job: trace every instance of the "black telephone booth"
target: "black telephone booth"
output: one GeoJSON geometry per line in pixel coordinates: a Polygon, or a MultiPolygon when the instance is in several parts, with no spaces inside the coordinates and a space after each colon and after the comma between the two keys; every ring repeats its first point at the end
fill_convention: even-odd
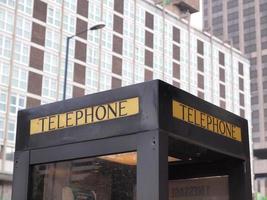
{"type": "Polygon", "coordinates": [[[252,200],[251,187],[248,130],[247,121],[235,115],[161,81],[153,81],[50,104],[20,111],[18,115],[18,122],[14,171],[14,176],[12,200],[201,200],[252,200]]]}

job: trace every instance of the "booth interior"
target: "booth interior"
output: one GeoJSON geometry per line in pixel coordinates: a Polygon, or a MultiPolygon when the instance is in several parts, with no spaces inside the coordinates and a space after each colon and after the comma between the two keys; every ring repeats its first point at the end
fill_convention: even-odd
{"type": "Polygon", "coordinates": [[[21,111],[18,118],[18,132],[15,156],[14,178],[12,200],[149,200],[251,200],[250,168],[246,121],[233,114],[223,110],[179,89],[160,81],[149,82],[56,103],[21,111]],[[189,106],[193,109],[198,109],[192,115],[197,119],[197,113],[201,111],[203,119],[209,115],[226,123],[226,128],[231,123],[240,128],[240,136],[231,137],[230,131],[228,136],[210,131],[205,126],[199,127],[189,121],[191,112],[183,113],[188,116],[187,121],[178,118],[174,113],[175,106],[174,100],[189,106]],[[97,120],[90,123],[83,123],[82,112],[86,112],[86,108],[91,108],[92,114],[97,120]],[[60,117],[65,119],[65,126],[61,124],[60,117]],[[110,115],[104,109],[111,109],[110,115]],[[97,113],[97,109],[102,109],[101,113],[97,113]],[[72,113],[64,118],[65,113],[72,113]]]}

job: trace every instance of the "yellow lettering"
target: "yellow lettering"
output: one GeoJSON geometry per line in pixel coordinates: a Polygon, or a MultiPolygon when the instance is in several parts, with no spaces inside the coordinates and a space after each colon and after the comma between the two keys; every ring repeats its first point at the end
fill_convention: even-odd
{"type": "Polygon", "coordinates": [[[127,99],[119,101],[106,104],[89,107],[81,109],[58,114],[52,115],[30,120],[30,135],[46,132],[72,127],[83,125],[109,120],[130,116],[135,115],[139,113],[139,100],[138,96],[133,98],[127,99]]]}
{"type": "Polygon", "coordinates": [[[230,123],[226,122],[208,114],[191,107],[183,104],[177,101],[173,100],[172,105],[173,117],[186,122],[210,131],[232,139],[241,142],[242,140],[241,128],[234,125],[230,123]]]}

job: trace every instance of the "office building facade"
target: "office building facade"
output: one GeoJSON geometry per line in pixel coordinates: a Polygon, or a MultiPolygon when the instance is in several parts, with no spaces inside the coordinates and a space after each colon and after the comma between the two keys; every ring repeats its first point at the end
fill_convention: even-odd
{"type": "Polygon", "coordinates": [[[204,16],[204,29],[208,31],[213,35],[218,37],[222,40],[228,42],[245,54],[250,61],[251,67],[250,73],[251,79],[251,93],[252,115],[252,132],[254,151],[254,171],[256,180],[255,185],[255,189],[263,194],[267,194],[267,158],[266,154],[267,148],[267,0],[229,0],[225,1],[217,0],[203,0],[204,16]]]}
{"type": "Polygon", "coordinates": [[[164,12],[160,5],[155,6],[154,1],[143,0],[18,0],[0,0],[0,129],[1,155],[0,168],[1,180],[0,194],[10,195],[10,181],[13,168],[13,156],[15,141],[17,110],[61,100],[63,95],[63,86],[65,58],[66,37],[80,32],[87,29],[93,24],[103,21],[107,26],[102,30],[90,31],[73,38],[70,43],[69,66],[67,82],[67,98],[75,97],[154,79],[161,79],[234,113],[251,120],[250,107],[249,61],[237,50],[208,34],[203,33],[190,27],[185,20],[169,11],[164,12]]]}

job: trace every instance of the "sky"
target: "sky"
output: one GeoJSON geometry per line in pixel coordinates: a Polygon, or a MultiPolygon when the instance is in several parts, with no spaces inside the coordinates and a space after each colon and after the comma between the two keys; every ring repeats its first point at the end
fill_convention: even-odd
{"type": "Polygon", "coordinates": [[[194,14],[191,15],[191,25],[196,28],[202,30],[203,23],[202,18],[203,20],[202,12],[203,14],[202,7],[202,0],[200,0],[200,12],[198,12],[194,14]]]}

